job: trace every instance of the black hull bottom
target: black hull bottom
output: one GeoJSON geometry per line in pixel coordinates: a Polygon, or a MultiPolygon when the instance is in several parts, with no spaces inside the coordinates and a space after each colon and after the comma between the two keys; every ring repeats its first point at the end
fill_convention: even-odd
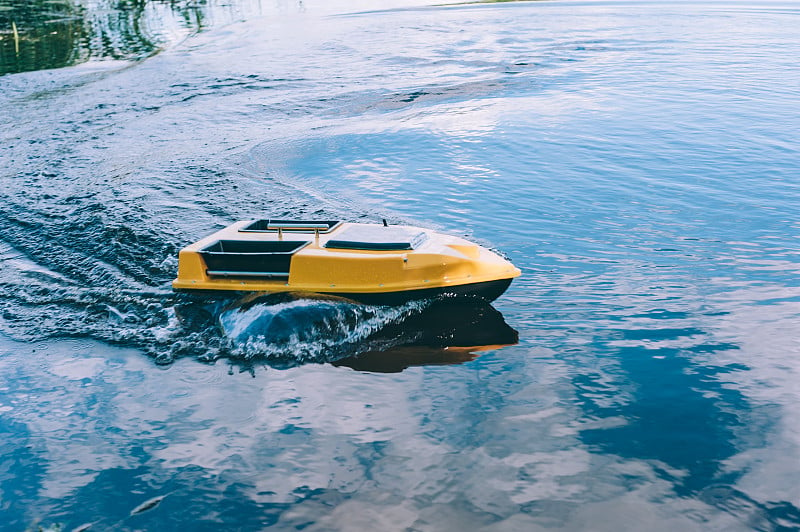
{"type": "MultiPolygon", "coordinates": [[[[454,286],[392,292],[370,293],[317,292],[318,294],[339,297],[371,305],[400,305],[415,300],[443,298],[474,298],[489,302],[493,301],[505,292],[512,282],[511,278],[484,282],[454,286]]],[[[235,291],[195,290],[178,290],[182,292],[200,293],[207,295],[229,296],[235,294],[243,294],[249,292],[235,291]]]]}
{"type": "Polygon", "coordinates": [[[432,299],[443,297],[452,298],[476,298],[488,302],[492,302],[505,292],[511,283],[512,279],[503,279],[492,281],[448,287],[411,290],[394,292],[355,294],[351,293],[333,293],[333,295],[372,305],[400,305],[413,300],[432,299]]]}

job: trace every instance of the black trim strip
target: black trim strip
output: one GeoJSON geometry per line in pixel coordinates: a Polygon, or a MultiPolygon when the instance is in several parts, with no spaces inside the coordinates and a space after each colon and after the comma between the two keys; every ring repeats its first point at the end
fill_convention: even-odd
{"type": "MultiPolygon", "coordinates": [[[[319,291],[314,293],[345,298],[365,304],[378,305],[399,305],[413,300],[428,299],[443,297],[466,298],[475,298],[490,302],[496,299],[505,292],[514,278],[508,278],[484,282],[447,287],[442,287],[402,291],[374,293],[352,293],[319,291]]],[[[224,297],[234,294],[247,294],[255,291],[230,290],[186,289],[175,289],[176,292],[191,293],[200,293],[211,296],[216,295],[224,297]]]]}

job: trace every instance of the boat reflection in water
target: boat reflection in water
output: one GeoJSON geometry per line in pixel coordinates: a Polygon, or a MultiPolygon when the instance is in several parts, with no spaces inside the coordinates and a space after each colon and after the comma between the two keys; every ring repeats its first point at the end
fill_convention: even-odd
{"type": "Polygon", "coordinates": [[[518,340],[518,333],[506,323],[502,314],[488,303],[482,300],[463,300],[440,300],[434,302],[422,312],[402,322],[392,325],[381,331],[379,335],[390,335],[396,332],[399,339],[404,336],[408,343],[383,350],[374,350],[333,362],[337,366],[346,366],[359,371],[386,372],[400,372],[412,366],[458,364],[474,360],[481,352],[516,344],[518,340]]]}
{"type": "Polygon", "coordinates": [[[292,294],[273,294],[244,299],[219,313],[218,322],[232,345],[232,358],[247,363],[263,363],[271,367],[286,368],[307,363],[330,363],[361,371],[398,372],[412,366],[462,363],[475,359],[478,352],[518,343],[518,333],[506,323],[501,313],[485,301],[476,299],[443,299],[412,302],[400,307],[386,307],[357,304],[345,299],[292,294]]]}

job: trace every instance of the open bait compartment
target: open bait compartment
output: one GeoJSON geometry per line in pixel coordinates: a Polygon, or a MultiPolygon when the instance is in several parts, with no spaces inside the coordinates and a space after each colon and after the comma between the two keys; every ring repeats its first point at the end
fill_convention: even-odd
{"type": "Polygon", "coordinates": [[[256,241],[234,240],[219,240],[199,251],[207,267],[207,274],[211,276],[237,276],[279,278],[288,278],[292,255],[311,242],[305,241],[256,241]]]}

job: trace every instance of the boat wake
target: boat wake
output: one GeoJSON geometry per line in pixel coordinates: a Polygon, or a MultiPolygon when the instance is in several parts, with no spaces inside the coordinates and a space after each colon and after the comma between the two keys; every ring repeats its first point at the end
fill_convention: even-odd
{"type": "Polygon", "coordinates": [[[220,311],[217,320],[229,346],[229,357],[246,361],[262,361],[273,367],[287,367],[312,362],[336,362],[359,369],[378,371],[395,371],[394,367],[423,364],[427,359],[432,363],[440,363],[449,357],[443,357],[442,350],[455,347],[460,354],[450,359],[461,362],[467,359],[464,348],[512,344],[518,341],[517,333],[505,323],[501,314],[488,304],[480,300],[446,299],[412,301],[396,307],[362,305],[341,298],[288,294],[275,294],[246,299],[220,311]],[[391,352],[393,363],[387,366],[385,361],[373,361],[375,353],[391,352]]]}
{"type": "Polygon", "coordinates": [[[431,303],[427,301],[414,301],[398,307],[386,307],[362,305],[345,299],[276,294],[263,296],[238,302],[220,313],[218,320],[222,332],[230,344],[231,357],[247,360],[257,359],[269,361],[273,365],[292,365],[310,362],[329,362],[370,350],[390,347],[401,339],[379,333],[388,325],[400,323],[425,310],[431,303]]]}

